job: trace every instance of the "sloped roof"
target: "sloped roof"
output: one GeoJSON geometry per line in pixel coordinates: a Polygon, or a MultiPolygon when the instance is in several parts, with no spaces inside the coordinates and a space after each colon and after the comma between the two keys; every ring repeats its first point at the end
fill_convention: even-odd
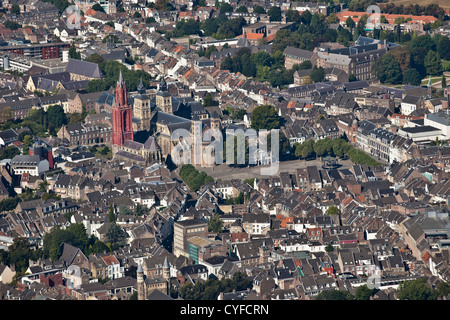
{"type": "Polygon", "coordinates": [[[102,76],[101,71],[98,65],[98,64],[80,60],[74,59],[70,59],[66,67],[65,71],[71,73],[82,75],[87,77],[100,79],[102,76]]]}

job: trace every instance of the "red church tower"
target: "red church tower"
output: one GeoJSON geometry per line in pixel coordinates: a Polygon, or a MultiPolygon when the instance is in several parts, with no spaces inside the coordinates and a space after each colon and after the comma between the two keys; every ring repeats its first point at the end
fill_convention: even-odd
{"type": "Polygon", "coordinates": [[[123,80],[122,72],[120,70],[119,79],[116,88],[116,95],[115,102],[112,109],[113,132],[112,141],[113,146],[122,146],[125,140],[133,140],[132,117],[132,106],[128,104],[127,91],[126,86],[123,80]]]}

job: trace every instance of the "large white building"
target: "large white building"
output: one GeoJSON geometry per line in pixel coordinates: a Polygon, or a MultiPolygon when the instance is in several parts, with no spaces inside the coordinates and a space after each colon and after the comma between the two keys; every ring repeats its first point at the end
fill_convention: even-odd
{"type": "Polygon", "coordinates": [[[398,131],[398,135],[403,137],[412,139],[416,143],[420,144],[421,143],[428,143],[436,141],[436,139],[440,140],[445,140],[445,136],[440,129],[429,125],[423,125],[425,126],[407,127],[402,128],[398,131]]]}
{"type": "Polygon", "coordinates": [[[49,164],[48,160],[44,159],[37,155],[16,155],[11,161],[11,167],[13,170],[14,174],[19,175],[23,175],[21,174],[27,173],[32,176],[38,176],[45,172],[49,170],[49,164]]]}
{"type": "Polygon", "coordinates": [[[402,99],[400,108],[403,115],[409,115],[416,110],[423,107],[423,100],[420,96],[404,95],[406,96],[402,99]]]}
{"type": "Polygon", "coordinates": [[[427,126],[431,126],[440,130],[441,130],[443,138],[441,138],[446,140],[450,139],[450,113],[447,111],[440,111],[436,113],[430,113],[425,116],[424,121],[424,125],[427,126]]]}

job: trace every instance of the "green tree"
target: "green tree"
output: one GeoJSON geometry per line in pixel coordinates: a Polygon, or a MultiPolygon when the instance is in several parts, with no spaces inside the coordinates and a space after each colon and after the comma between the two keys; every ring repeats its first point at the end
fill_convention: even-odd
{"type": "Polygon", "coordinates": [[[156,21],[154,17],[147,17],[145,21],[146,24],[155,23],[156,21]]]}
{"type": "Polygon", "coordinates": [[[6,260],[5,262],[10,266],[15,264],[16,271],[21,273],[25,272],[29,265],[29,260],[33,258],[34,256],[33,252],[30,246],[30,244],[27,238],[18,237],[14,239],[12,246],[11,244],[8,249],[8,254],[1,258],[6,260]]]}
{"type": "Polygon", "coordinates": [[[118,225],[115,223],[111,223],[106,231],[105,238],[107,242],[111,243],[112,247],[115,248],[119,247],[125,244],[126,240],[128,237],[128,235],[126,231],[118,225]]]}
{"type": "Polygon", "coordinates": [[[269,66],[269,67],[273,64],[273,60],[269,53],[263,50],[258,50],[254,55],[253,53],[252,58],[254,62],[257,66],[269,66]]]}
{"type": "Polygon", "coordinates": [[[403,83],[406,84],[415,85],[417,86],[421,84],[422,77],[421,76],[418,70],[414,68],[409,68],[411,69],[406,70],[403,75],[403,83]]]}
{"type": "Polygon", "coordinates": [[[203,99],[203,104],[202,102],[203,107],[216,106],[218,105],[218,101],[215,101],[212,97],[211,93],[208,92],[203,99]]]}
{"type": "Polygon", "coordinates": [[[112,203],[109,205],[108,222],[116,222],[116,215],[114,213],[114,207],[112,203]]]}
{"type": "Polygon", "coordinates": [[[354,300],[354,298],[348,291],[330,290],[326,290],[321,292],[316,296],[316,300],[354,300]]]}
{"type": "Polygon", "coordinates": [[[135,291],[130,295],[129,300],[138,300],[138,296],[137,291],[135,291]]]}
{"type": "Polygon", "coordinates": [[[273,6],[268,10],[267,15],[270,17],[270,21],[281,21],[282,16],[281,12],[281,8],[278,6],[273,6]]]}
{"type": "Polygon", "coordinates": [[[9,146],[0,151],[0,160],[7,159],[11,159],[15,156],[20,154],[20,150],[17,147],[13,146],[9,146]]]}
{"type": "Polygon", "coordinates": [[[353,29],[355,26],[356,25],[354,21],[351,17],[348,17],[346,20],[345,25],[346,23],[347,28],[353,29]]]}
{"type": "Polygon", "coordinates": [[[298,11],[296,10],[288,9],[286,13],[286,21],[288,22],[292,22],[297,23],[301,22],[301,17],[298,11]]]}
{"type": "Polygon", "coordinates": [[[325,78],[325,70],[321,67],[317,68],[315,68],[311,71],[310,76],[310,77],[315,83],[322,82],[325,78]]]}
{"type": "Polygon", "coordinates": [[[118,37],[119,36],[113,35],[108,35],[106,36],[102,39],[102,43],[118,43],[120,41],[118,37]]]}
{"type": "Polygon", "coordinates": [[[408,48],[407,46],[399,46],[394,48],[394,49],[389,51],[390,54],[392,54],[398,63],[403,74],[406,70],[407,70],[411,68],[411,52],[408,48]]]}
{"type": "Polygon", "coordinates": [[[204,172],[201,172],[197,171],[193,165],[189,164],[185,164],[180,168],[180,172],[179,174],[184,183],[186,183],[190,189],[194,191],[198,191],[203,184],[213,181],[213,178],[209,176],[204,172]]]}
{"type": "Polygon", "coordinates": [[[334,250],[334,248],[332,244],[330,243],[325,247],[325,251],[329,253],[329,252],[333,252],[334,250]]]}
{"type": "Polygon", "coordinates": [[[12,4],[10,11],[11,13],[16,15],[20,15],[20,6],[19,8],[18,4],[14,3],[15,4],[12,4]]]}
{"type": "Polygon", "coordinates": [[[339,18],[338,18],[336,13],[332,12],[326,19],[328,22],[334,24],[339,22],[339,18]]]}
{"type": "Polygon", "coordinates": [[[441,84],[442,88],[446,88],[447,86],[446,81],[446,77],[444,74],[442,77],[441,84]]]}
{"type": "Polygon", "coordinates": [[[426,69],[427,74],[432,75],[439,75],[442,71],[441,61],[438,53],[434,51],[429,51],[425,57],[424,61],[424,65],[426,69]]]}
{"type": "Polygon", "coordinates": [[[376,289],[377,288],[369,289],[367,285],[362,285],[357,288],[355,295],[355,299],[358,300],[371,300],[369,299],[380,290],[376,289]]]}
{"type": "Polygon", "coordinates": [[[299,144],[295,144],[295,156],[300,158],[303,159],[308,159],[314,157],[315,157],[314,146],[314,141],[311,139],[299,144]]]}
{"type": "Polygon", "coordinates": [[[93,10],[96,11],[97,11],[105,13],[105,11],[102,6],[98,3],[95,3],[92,7],[93,10]]]}
{"type": "Polygon", "coordinates": [[[417,278],[419,279],[405,281],[400,284],[398,290],[398,298],[401,300],[436,300],[437,296],[438,296],[438,292],[433,289],[426,283],[426,279],[422,278],[417,278]]]}
{"type": "Polygon", "coordinates": [[[302,12],[300,19],[302,23],[306,25],[310,25],[311,24],[312,16],[311,12],[308,10],[304,10],[306,11],[302,12]]]}
{"type": "Polygon", "coordinates": [[[40,182],[38,187],[38,191],[45,192],[47,191],[47,188],[49,184],[47,181],[43,181],[41,182],[40,182]]]}
{"type": "Polygon", "coordinates": [[[122,204],[119,206],[119,210],[118,210],[120,215],[132,215],[133,213],[133,211],[127,206],[122,204]]]}
{"type": "Polygon", "coordinates": [[[29,148],[33,145],[34,141],[34,138],[30,135],[26,135],[23,140],[23,154],[29,154],[29,148]]]}
{"type": "Polygon", "coordinates": [[[86,252],[87,247],[89,240],[85,226],[81,223],[73,223],[67,228],[67,232],[68,232],[73,236],[73,240],[71,244],[72,245],[76,247],[81,249],[84,252],[86,252]]]}
{"type": "MultiPolygon", "coordinates": [[[[56,135],[56,130],[60,128],[61,126],[66,124],[68,123],[66,115],[62,106],[60,105],[52,105],[48,107],[47,112],[47,123],[52,124],[54,129],[53,132],[48,132],[52,135],[56,135]]],[[[49,127],[49,131],[51,131],[50,126],[49,127]]]]}
{"type": "Polygon", "coordinates": [[[223,222],[221,219],[219,214],[215,214],[213,217],[212,216],[208,222],[208,230],[209,232],[220,233],[223,231],[223,222]]]}
{"type": "Polygon", "coordinates": [[[105,61],[105,59],[99,54],[97,53],[95,53],[91,55],[86,59],[87,62],[91,62],[94,63],[99,64],[105,61]]]}
{"type": "Polygon", "coordinates": [[[241,7],[237,8],[235,12],[240,13],[248,13],[248,11],[247,7],[243,6],[239,6],[241,7]]]}
{"type": "Polygon", "coordinates": [[[310,60],[307,60],[300,63],[301,64],[296,64],[293,66],[293,70],[306,70],[314,68],[310,60]]]}
{"type": "Polygon", "coordinates": [[[430,35],[426,34],[425,34],[412,39],[412,40],[409,46],[412,52],[423,48],[426,52],[431,51],[435,49],[435,44],[433,40],[430,35]]]}
{"type": "Polygon", "coordinates": [[[221,2],[219,7],[219,11],[222,13],[229,12],[233,12],[233,8],[229,3],[225,2],[221,2]]]}
{"type": "Polygon", "coordinates": [[[205,52],[205,57],[207,57],[209,59],[212,53],[218,51],[216,46],[212,45],[210,47],[209,45],[205,52]]]}
{"type": "Polygon", "coordinates": [[[20,200],[20,198],[16,196],[17,197],[12,197],[6,198],[1,201],[0,202],[0,213],[6,211],[11,211],[15,209],[20,200]]]}
{"type": "Polygon", "coordinates": [[[436,51],[438,52],[441,59],[445,59],[449,60],[450,58],[450,40],[447,36],[439,35],[441,34],[436,34],[432,37],[436,47],[436,51]]]}
{"type": "Polygon", "coordinates": [[[243,120],[245,115],[248,112],[245,109],[241,108],[233,108],[231,112],[231,118],[234,120],[243,120]]]}
{"type": "Polygon", "coordinates": [[[149,209],[145,206],[142,205],[138,203],[135,208],[134,213],[137,216],[141,216],[148,213],[149,211],[149,209]]]}
{"type": "Polygon", "coordinates": [[[376,60],[372,67],[372,71],[380,80],[380,82],[384,83],[397,84],[402,82],[403,78],[400,66],[399,64],[393,55],[387,52],[381,59],[376,60]]]}
{"type": "Polygon", "coordinates": [[[80,60],[81,60],[81,55],[77,50],[74,43],[72,43],[71,47],[69,49],[69,58],[80,60]]]}
{"type": "Polygon", "coordinates": [[[90,254],[94,254],[108,252],[110,251],[110,248],[103,242],[97,239],[93,238],[93,235],[89,241],[94,243],[90,244],[88,252],[90,254]]]}
{"type": "Polygon", "coordinates": [[[336,41],[344,45],[344,46],[348,46],[348,45],[352,38],[352,35],[350,31],[344,28],[343,28],[339,30],[338,33],[336,41]]]}
{"type": "Polygon", "coordinates": [[[329,215],[335,215],[339,214],[339,210],[338,207],[334,206],[331,206],[327,209],[326,213],[329,215]]]}
{"type": "Polygon", "coordinates": [[[3,23],[4,27],[11,30],[16,30],[22,27],[21,26],[19,23],[18,23],[8,20],[7,21],[3,23]]]}
{"type": "Polygon", "coordinates": [[[438,297],[442,297],[446,296],[450,294],[450,284],[447,282],[443,282],[439,283],[436,289],[438,294],[438,297]]]}
{"type": "Polygon", "coordinates": [[[263,105],[256,107],[253,111],[251,115],[251,127],[256,130],[267,129],[265,130],[278,129],[280,126],[280,118],[276,110],[273,106],[269,105],[263,105]]]}
{"type": "Polygon", "coordinates": [[[266,12],[264,8],[258,5],[254,8],[253,12],[259,14],[266,14],[266,12]]]}

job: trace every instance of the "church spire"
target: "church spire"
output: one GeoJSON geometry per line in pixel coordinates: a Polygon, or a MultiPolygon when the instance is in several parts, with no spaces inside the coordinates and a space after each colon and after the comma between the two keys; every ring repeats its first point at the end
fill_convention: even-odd
{"type": "Polygon", "coordinates": [[[139,84],[137,88],[138,93],[142,94],[143,92],[144,94],[145,90],[143,83],[142,78],[141,76],[139,84]]]}
{"type": "Polygon", "coordinates": [[[161,91],[166,91],[167,89],[167,84],[164,78],[164,76],[162,76],[161,79],[159,89],[161,91]]]}
{"type": "Polygon", "coordinates": [[[118,85],[122,86],[123,82],[124,83],[123,79],[122,70],[120,70],[118,82],[117,81],[118,85]]]}

